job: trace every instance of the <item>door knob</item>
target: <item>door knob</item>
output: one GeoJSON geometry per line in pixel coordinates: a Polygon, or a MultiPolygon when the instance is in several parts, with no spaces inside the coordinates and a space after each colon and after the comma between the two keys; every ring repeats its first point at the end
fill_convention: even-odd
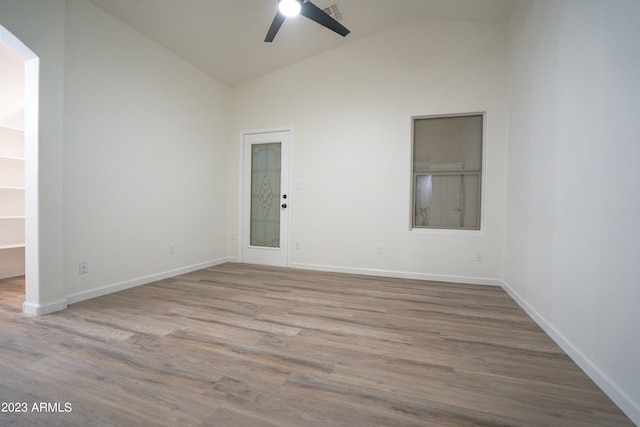
{"type": "Polygon", "coordinates": [[[286,208],[287,208],[287,204],[285,203],[281,205],[283,209],[286,208]]]}

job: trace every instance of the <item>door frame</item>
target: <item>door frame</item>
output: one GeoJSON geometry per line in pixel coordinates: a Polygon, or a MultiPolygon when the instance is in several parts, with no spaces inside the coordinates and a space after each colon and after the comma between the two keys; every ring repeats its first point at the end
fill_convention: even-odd
{"type": "Polygon", "coordinates": [[[41,315],[64,309],[67,305],[64,296],[60,294],[62,298],[55,302],[49,303],[43,298],[44,290],[40,278],[41,263],[40,258],[40,206],[39,172],[40,168],[39,157],[39,104],[40,82],[40,68],[39,57],[27,46],[2,25],[0,25],[0,41],[8,47],[24,61],[24,78],[25,82],[24,105],[25,193],[25,298],[23,304],[23,313],[31,315],[41,315]]]}
{"type": "Polygon", "coordinates": [[[246,241],[249,237],[244,232],[245,211],[244,207],[245,197],[245,172],[244,168],[245,163],[244,152],[245,139],[246,135],[285,132],[288,132],[289,138],[288,159],[286,159],[286,165],[289,171],[287,183],[281,181],[281,192],[287,194],[288,198],[287,206],[288,214],[282,228],[286,229],[286,246],[285,267],[289,267],[291,263],[291,226],[293,210],[293,205],[291,197],[292,167],[292,151],[294,136],[294,131],[292,126],[280,127],[247,130],[242,131],[240,137],[239,152],[239,156],[238,215],[239,219],[238,226],[238,256],[239,262],[245,262],[244,248],[246,241]]]}

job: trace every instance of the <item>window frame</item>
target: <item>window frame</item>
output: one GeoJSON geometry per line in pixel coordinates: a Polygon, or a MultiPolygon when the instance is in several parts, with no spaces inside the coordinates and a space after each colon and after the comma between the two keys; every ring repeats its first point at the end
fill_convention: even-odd
{"type": "Polygon", "coordinates": [[[410,195],[409,230],[415,232],[431,232],[435,231],[456,233],[461,232],[465,233],[480,232],[484,231],[484,223],[485,219],[484,210],[485,179],[487,119],[487,115],[486,111],[477,111],[475,112],[457,113],[422,115],[416,115],[411,117],[410,160],[410,174],[411,178],[410,189],[410,195]],[[470,116],[482,116],[481,151],[481,156],[480,169],[449,170],[418,172],[414,171],[415,165],[415,125],[417,120],[426,119],[465,117],[470,116]],[[427,175],[452,176],[471,175],[478,176],[478,227],[473,227],[419,226],[415,225],[416,215],[416,187],[417,177],[427,175]]]}

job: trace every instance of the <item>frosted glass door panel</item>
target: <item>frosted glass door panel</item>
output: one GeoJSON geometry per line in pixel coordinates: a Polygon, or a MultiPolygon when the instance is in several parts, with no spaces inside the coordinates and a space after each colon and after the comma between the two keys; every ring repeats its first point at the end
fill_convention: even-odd
{"type": "Polygon", "coordinates": [[[279,203],[280,197],[281,165],[281,143],[254,144],[252,148],[251,159],[251,210],[250,245],[255,246],[280,248],[280,207],[279,203]]]}

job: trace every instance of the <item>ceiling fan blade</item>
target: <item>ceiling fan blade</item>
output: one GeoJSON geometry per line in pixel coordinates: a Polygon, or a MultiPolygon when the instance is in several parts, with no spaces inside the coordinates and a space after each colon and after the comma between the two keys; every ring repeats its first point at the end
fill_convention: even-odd
{"type": "Polygon", "coordinates": [[[285,20],[286,16],[279,12],[278,12],[275,17],[268,31],[264,41],[267,42],[272,42],[274,39],[278,31],[282,25],[285,20]]]}
{"type": "Polygon", "coordinates": [[[321,9],[309,1],[306,1],[302,4],[300,14],[335,32],[343,37],[350,33],[349,30],[327,14],[321,9]]]}

